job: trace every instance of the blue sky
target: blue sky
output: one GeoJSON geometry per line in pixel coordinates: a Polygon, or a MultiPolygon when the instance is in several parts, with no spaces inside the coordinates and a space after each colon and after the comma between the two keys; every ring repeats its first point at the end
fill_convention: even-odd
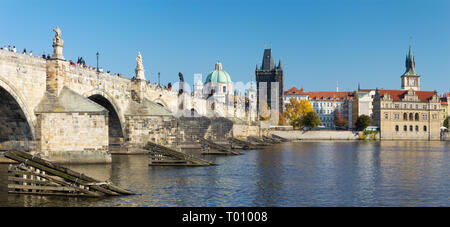
{"type": "Polygon", "coordinates": [[[220,0],[147,0],[109,1],[2,0],[0,11],[0,45],[11,44],[22,50],[26,48],[40,54],[52,52],[53,28],[58,25],[62,31],[65,58],[76,60],[78,56],[83,56],[89,65],[96,66],[96,52],[100,51],[100,66],[115,73],[119,72],[128,77],[133,76],[138,50],[142,53],[147,78],[152,82],[157,82],[157,73],[161,71],[161,84],[178,81],[178,72],[182,72],[188,82],[192,82],[194,73],[202,73],[204,80],[219,59],[234,81],[254,81],[256,64],[261,64],[264,45],[271,43],[276,63],[281,58],[285,73],[285,89],[295,86],[310,91],[335,90],[339,80],[339,90],[355,90],[359,80],[362,88],[373,88],[400,89],[400,76],[405,70],[404,62],[411,36],[416,60],[416,71],[422,75],[422,90],[450,91],[450,0],[395,0],[352,0],[329,1],[319,0],[292,1],[220,0]]]}

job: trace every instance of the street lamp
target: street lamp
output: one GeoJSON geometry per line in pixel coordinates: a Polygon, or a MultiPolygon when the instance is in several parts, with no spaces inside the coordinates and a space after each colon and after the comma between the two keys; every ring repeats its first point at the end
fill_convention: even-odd
{"type": "Polygon", "coordinates": [[[160,86],[160,72],[158,72],[158,86],[160,86]]]}
{"type": "Polygon", "coordinates": [[[97,72],[99,72],[99,52],[96,53],[97,61],[97,72]]]}

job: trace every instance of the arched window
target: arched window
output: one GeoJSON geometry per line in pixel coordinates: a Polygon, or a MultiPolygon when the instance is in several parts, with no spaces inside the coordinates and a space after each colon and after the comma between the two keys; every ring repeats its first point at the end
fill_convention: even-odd
{"type": "Polygon", "coordinates": [[[413,127],[414,126],[410,125],[410,131],[413,131],[413,127]]]}
{"type": "Polygon", "coordinates": [[[423,126],[423,131],[426,132],[427,130],[427,126],[423,126]]]}
{"type": "Polygon", "coordinates": [[[403,116],[403,118],[406,122],[407,118],[407,113],[404,113],[403,116]]]}
{"type": "Polygon", "coordinates": [[[413,121],[414,120],[413,117],[413,113],[410,113],[409,116],[409,120],[413,121]]]}
{"type": "Polygon", "coordinates": [[[399,126],[397,124],[395,127],[395,131],[399,132],[397,131],[399,131],[399,126]]]}
{"type": "Polygon", "coordinates": [[[404,126],[404,130],[406,133],[407,129],[407,126],[405,124],[404,126]]]}
{"type": "Polygon", "coordinates": [[[417,124],[415,127],[416,132],[420,131],[419,130],[419,126],[417,124]]]}
{"type": "Polygon", "coordinates": [[[415,121],[419,121],[419,114],[417,112],[415,115],[415,121]]]}

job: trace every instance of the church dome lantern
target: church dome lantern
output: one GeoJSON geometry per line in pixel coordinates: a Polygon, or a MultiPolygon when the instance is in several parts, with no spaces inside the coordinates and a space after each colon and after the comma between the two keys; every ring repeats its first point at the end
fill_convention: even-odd
{"type": "Polygon", "coordinates": [[[205,84],[210,83],[232,83],[230,75],[225,71],[224,72],[223,67],[221,63],[219,62],[217,62],[215,66],[215,70],[208,74],[207,78],[206,79],[205,84]]]}

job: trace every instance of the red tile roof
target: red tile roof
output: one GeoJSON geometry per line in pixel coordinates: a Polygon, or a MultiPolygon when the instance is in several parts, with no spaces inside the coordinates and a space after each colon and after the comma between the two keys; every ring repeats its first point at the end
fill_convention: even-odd
{"type": "Polygon", "coordinates": [[[352,92],[306,92],[309,96],[310,99],[315,100],[337,100],[335,101],[341,100],[341,101],[346,99],[354,93],[352,92]]]}
{"type": "Polygon", "coordinates": [[[303,89],[304,88],[299,89],[301,90],[297,89],[295,86],[289,89],[290,90],[284,91],[285,96],[286,95],[306,95],[306,94],[303,89]]]}
{"type": "MultiPolygon", "coordinates": [[[[380,94],[382,96],[387,93],[391,96],[394,101],[401,101],[406,93],[409,92],[406,90],[378,90],[378,91],[380,94]]],[[[434,96],[432,95],[436,95],[438,94],[434,91],[415,91],[415,93],[422,102],[426,102],[434,96]]]]}
{"type": "Polygon", "coordinates": [[[343,100],[347,98],[353,94],[353,92],[305,92],[302,87],[300,90],[295,87],[293,87],[288,90],[284,92],[284,95],[308,95],[310,99],[315,100],[333,101],[334,100],[343,100]]]}
{"type": "Polygon", "coordinates": [[[363,92],[368,92],[376,90],[377,89],[361,89],[358,91],[363,92]]]}

